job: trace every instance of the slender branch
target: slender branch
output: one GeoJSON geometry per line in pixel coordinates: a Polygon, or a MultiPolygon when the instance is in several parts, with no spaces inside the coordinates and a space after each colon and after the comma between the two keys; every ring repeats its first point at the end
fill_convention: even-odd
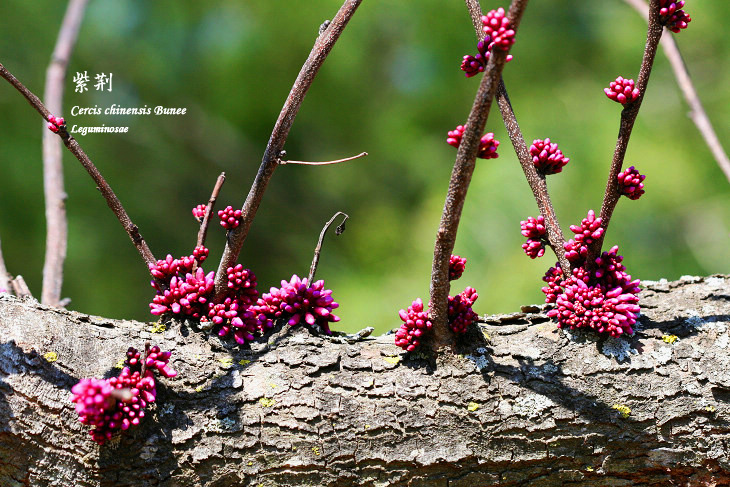
{"type": "Polygon", "coordinates": [[[594,266],[595,259],[600,253],[613,211],[621,195],[618,180],[618,175],[621,171],[633,127],[646,92],[658,45],[662,35],[663,27],[660,22],[659,9],[659,0],[651,0],[650,11],[646,44],[638,79],[636,85],[640,94],[636,100],[626,105],[621,114],[620,128],[608,179],[600,216],[604,230],[603,236],[595,241],[589,247],[585,265],[590,267],[594,266]]]}
{"type": "MultiPolygon", "coordinates": [[[[131,220],[109,185],[75,139],[67,131],[64,127],[60,127],[58,133],[67,148],[81,163],[97,185],[108,205],[115,214],[147,265],[156,263],[154,256],[139,232],[138,228],[131,220]]],[[[51,114],[37,96],[31,92],[0,63],[0,75],[16,88],[39,113],[48,121],[51,114]]]]}
{"type": "MultiPolygon", "coordinates": [[[[719,139],[699,97],[675,39],[673,35],[668,33],[661,38],[661,44],[673,70],[678,84],[690,108],[690,117],[694,122],[728,181],[730,181],[730,160],[719,139]]],[[[644,0],[624,0],[648,21],[649,13],[648,7],[644,0]]]]}
{"type": "Polygon", "coordinates": [[[549,243],[559,261],[561,269],[571,269],[570,262],[566,259],[564,246],[565,240],[548,192],[545,175],[538,172],[529,153],[528,149],[510,102],[503,80],[501,79],[497,94],[497,99],[504,123],[528,183],[536,200],[540,213],[544,219],[549,243]]]}
{"type": "Polygon", "coordinates": [[[267,186],[276,167],[294,120],[300,108],[304,98],[318,71],[349,21],[363,0],[346,0],[332,21],[319,35],[307,59],[301,69],[278,118],[268,143],[259,169],[242,209],[242,220],[240,225],[229,233],[225,248],[216,275],[216,296],[222,295],[227,289],[227,269],[235,265],[267,186]]]}
{"type": "Polygon", "coordinates": [[[10,274],[8,273],[3,256],[1,246],[0,247],[0,291],[11,293],[11,284],[12,278],[10,274]]]}
{"type": "MultiPolygon", "coordinates": [[[[43,124],[43,152],[45,207],[47,228],[45,261],[43,271],[43,282],[40,302],[53,306],[59,305],[63,280],[63,267],[66,256],[68,234],[65,204],[66,196],[64,184],[61,143],[43,124]]],[[[88,0],[70,0],[58,36],[51,60],[46,72],[45,99],[46,105],[51,112],[59,116],[62,112],[62,104],[67,68],[72,51],[76,42],[88,0]]]]}
{"type": "MultiPolygon", "coordinates": [[[[481,135],[484,130],[488,116],[506,60],[507,52],[497,48],[491,55],[473,104],[457,154],[436,239],[431,277],[429,318],[434,325],[432,344],[433,351],[453,344],[453,336],[448,327],[448,295],[450,286],[448,276],[449,260],[453,250],[466,195],[473,173],[481,135]]],[[[528,0],[512,0],[508,15],[512,27],[516,32],[528,0]]]]}
{"type": "Polygon", "coordinates": [[[346,162],[361,158],[368,155],[367,151],[351,157],[331,161],[317,162],[302,161],[288,160],[279,160],[278,163],[280,165],[290,164],[309,165],[317,165],[315,166],[337,164],[342,162],[346,162]]]}
{"type": "MultiPolygon", "coordinates": [[[[538,173],[529,154],[524,137],[520,129],[505,86],[504,81],[501,77],[496,96],[502,117],[517,156],[532,192],[538,205],[539,210],[545,221],[549,243],[563,269],[570,269],[569,261],[565,257],[565,252],[564,248],[565,238],[562,232],[549,195],[544,175],[538,173]]],[[[481,41],[485,35],[481,18],[483,14],[478,0],[464,0],[474,26],[477,40],[481,41]]]]}
{"type": "Polygon", "coordinates": [[[33,297],[31,292],[28,287],[22,275],[17,275],[11,282],[11,286],[13,290],[15,295],[20,298],[33,297]]]}
{"type": "Polygon", "coordinates": [[[342,212],[337,212],[325,225],[322,230],[319,237],[318,243],[314,251],[314,254],[308,277],[308,282],[310,286],[313,281],[318,265],[323,241],[325,234],[338,216],[343,215],[344,217],[343,221],[336,228],[336,235],[342,234],[345,230],[345,224],[349,217],[350,216],[342,212]]]}
{"type": "Polygon", "coordinates": [[[226,177],[225,172],[222,172],[218,177],[214,186],[214,188],[207,204],[205,214],[198,233],[196,246],[204,246],[210,221],[215,204],[226,177]]]}

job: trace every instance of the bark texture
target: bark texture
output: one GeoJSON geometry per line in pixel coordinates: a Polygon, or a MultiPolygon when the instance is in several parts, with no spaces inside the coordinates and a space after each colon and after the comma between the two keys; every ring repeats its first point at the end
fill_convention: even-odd
{"type": "Polygon", "coordinates": [[[525,307],[521,313],[489,318],[461,344],[461,354],[434,358],[402,354],[389,335],[355,342],[314,336],[304,329],[294,329],[246,348],[235,347],[181,323],[170,322],[163,333],[151,333],[152,324],[110,320],[47,307],[0,294],[0,485],[4,486],[390,486],[529,486],[730,485],[730,280],[727,275],[648,283],[642,295],[643,313],[633,339],[599,339],[590,334],[559,331],[536,307],[525,307]],[[94,444],[69,403],[70,387],[83,377],[113,375],[128,346],[142,347],[145,339],[173,351],[172,363],[180,375],[158,385],[158,402],[140,426],[101,448],[94,444]]]}

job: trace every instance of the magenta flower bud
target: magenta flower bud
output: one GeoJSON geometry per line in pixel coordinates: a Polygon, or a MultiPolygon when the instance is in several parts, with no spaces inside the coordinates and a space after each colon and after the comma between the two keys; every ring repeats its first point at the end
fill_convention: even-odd
{"type": "Polygon", "coordinates": [[[421,343],[420,338],[431,329],[432,325],[428,318],[428,314],[424,311],[422,299],[418,298],[409,306],[407,310],[399,310],[399,316],[404,323],[395,335],[395,345],[407,351],[414,351],[421,343]]]}
{"type": "Polygon", "coordinates": [[[501,7],[496,10],[491,10],[484,16],[482,16],[483,30],[490,38],[491,42],[488,47],[490,51],[497,48],[508,51],[515,42],[515,31],[510,28],[510,22],[506,15],[505,10],[501,7]]]}
{"type": "Polygon", "coordinates": [[[204,204],[200,204],[198,205],[192,209],[192,213],[195,218],[200,222],[202,223],[202,221],[205,215],[207,207],[208,206],[204,204]]]}
{"type": "Polygon", "coordinates": [[[624,105],[630,103],[639,98],[640,94],[639,90],[635,87],[635,83],[633,79],[625,79],[619,75],[616,80],[610,83],[608,88],[604,89],[606,96],[611,99],[624,105]]]}
{"type": "Polygon", "coordinates": [[[55,125],[51,123],[50,122],[47,126],[49,130],[53,132],[53,133],[57,133],[59,130],[59,128],[55,125]]]}
{"type": "Polygon", "coordinates": [[[449,263],[449,280],[451,281],[459,279],[462,275],[465,269],[466,262],[466,258],[463,258],[457,255],[451,255],[449,263]]]}
{"type": "Polygon", "coordinates": [[[220,224],[229,231],[239,226],[240,222],[242,218],[242,214],[241,210],[235,210],[230,206],[228,206],[224,209],[218,211],[218,215],[221,221],[220,224]]]}
{"type": "Polygon", "coordinates": [[[631,167],[621,172],[617,177],[621,194],[626,196],[630,199],[635,200],[639,199],[645,192],[643,182],[646,176],[639,174],[638,169],[637,171],[633,165],[631,167]]]}
{"type": "Polygon", "coordinates": [[[674,33],[678,33],[683,29],[687,28],[688,24],[691,20],[690,16],[681,8],[684,6],[685,1],[659,0],[659,14],[661,18],[661,23],[674,33]]]}
{"type": "Polygon", "coordinates": [[[563,167],[568,163],[570,159],[564,156],[561,150],[558,149],[558,144],[551,142],[550,138],[543,139],[538,139],[534,140],[529,150],[535,166],[540,173],[547,175],[560,173],[563,167]]]}

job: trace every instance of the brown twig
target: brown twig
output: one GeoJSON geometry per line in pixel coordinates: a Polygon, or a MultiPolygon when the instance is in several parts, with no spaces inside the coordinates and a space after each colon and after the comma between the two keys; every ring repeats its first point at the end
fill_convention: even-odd
{"type": "Polygon", "coordinates": [[[307,59],[301,69],[278,118],[270,138],[257,174],[242,209],[242,220],[239,226],[229,233],[225,248],[216,275],[216,297],[227,291],[227,269],[235,265],[267,186],[275,170],[292,125],[307,92],[324,61],[359,6],[363,0],[346,0],[332,21],[319,35],[307,59]]]}
{"type": "MultiPolygon", "coordinates": [[[[67,131],[65,127],[61,127],[58,133],[65,145],[81,163],[95,182],[110,208],[115,214],[137,249],[147,265],[156,264],[156,259],[139,232],[138,228],[131,220],[117,197],[109,185],[75,139],[67,131]]],[[[48,121],[51,114],[38,97],[30,91],[0,63],[0,75],[16,88],[39,113],[48,121]]]]}
{"type": "Polygon", "coordinates": [[[610,221],[612,214],[621,195],[618,180],[618,176],[621,171],[633,127],[646,91],[659,42],[662,36],[663,28],[660,21],[659,10],[659,0],[651,0],[647,37],[643,58],[636,87],[640,93],[639,97],[634,101],[626,104],[621,113],[620,129],[610,169],[605,193],[600,215],[604,232],[603,236],[592,243],[589,247],[586,265],[592,268],[595,262],[595,258],[599,255],[610,221]]]}
{"type": "MultiPolygon", "coordinates": [[[[539,210],[545,221],[549,243],[559,261],[562,268],[570,268],[569,262],[565,257],[565,252],[564,248],[565,238],[562,232],[549,195],[544,175],[538,173],[529,154],[524,137],[520,129],[503,80],[501,77],[496,96],[502,117],[517,156],[532,192],[538,205],[539,210]]],[[[475,29],[477,40],[481,41],[484,37],[483,25],[481,18],[483,14],[478,0],[464,0],[475,29]]]]}
{"type": "Polygon", "coordinates": [[[544,219],[549,243],[555,254],[562,269],[571,269],[570,262],[566,259],[564,246],[565,240],[548,192],[545,175],[538,172],[529,153],[527,145],[521,132],[509,99],[504,83],[501,79],[497,94],[497,99],[504,123],[528,183],[532,191],[540,212],[544,219]]]}
{"type": "Polygon", "coordinates": [[[17,275],[11,282],[11,286],[13,290],[15,295],[20,298],[33,297],[31,292],[24,279],[22,275],[17,275]]]}
{"type": "MultiPolygon", "coordinates": [[[[217,179],[207,205],[204,217],[201,223],[197,238],[196,247],[204,246],[210,221],[215,204],[226,177],[225,172],[222,172],[217,179]]],[[[197,268],[197,262],[195,266],[197,268]]]]}
{"type": "Polygon", "coordinates": [[[280,165],[292,164],[307,165],[313,165],[317,166],[326,165],[336,164],[350,161],[361,158],[368,155],[367,151],[351,157],[331,161],[315,162],[304,161],[286,160],[279,160],[278,163],[280,165]]]}
{"type": "MultiPolygon", "coordinates": [[[[59,306],[63,279],[63,267],[66,256],[68,234],[65,204],[66,196],[64,185],[61,145],[56,137],[43,125],[43,155],[45,204],[47,231],[45,261],[43,271],[43,282],[40,302],[53,306],[59,306]]],[[[72,51],[75,44],[88,0],[70,0],[63,20],[49,66],[46,73],[45,100],[46,105],[51,112],[59,116],[62,112],[62,104],[67,68],[72,51]]]]}
{"type": "Polygon", "coordinates": [[[0,248],[0,290],[4,290],[9,293],[12,291],[11,286],[12,277],[8,272],[5,263],[2,252],[1,245],[0,248]]]}
{"type": "MultiPolygon", "coordinates": [[[[506,59],[507,52],[498,49],[491,55],[472,107],[461,142],[458,148],[455,162],[436,239],[431,277],[429,318],[433,324],[432,349],[435,350],[453,344],[453,335],[448,328],[448,295],[449,291],[448,266],[455,242],[461,215],[469,184],[473,173],[481,135],[484,130],[492,102],[494,98],[506,59]]],[[[528,0],[512,0],[508,15],[513,29],[517,30],[528,0]]]]}
{"type": "Polygon", "coordinates": [[[345,224],[349,217],[350,216],[342,212],[337,212],[325,225],[322,230],[319,237],[318,243],[314,251],[314,254],[308,277],[308,282],[310,286],[312,283],[317,269],[324,237],[329,228],[338,216],[343,215],[344,217],[343,221],[336,228],[336,235],[342,234],[345,230],[345,224]]]}
{"type": "MultiPolygon", "coordinates": [[[[673,35],[668,33],[661,38],[661,44],[673,70],[678,84],[690,108],[689,115],[697,127],[714,157],[718,165],[730,183],[730,160],[719,139],[697,93],[686,65],[673,35]]],[[[649,8],[644,0],[624,0],[648,21],[649,13],[649,8]]]]}

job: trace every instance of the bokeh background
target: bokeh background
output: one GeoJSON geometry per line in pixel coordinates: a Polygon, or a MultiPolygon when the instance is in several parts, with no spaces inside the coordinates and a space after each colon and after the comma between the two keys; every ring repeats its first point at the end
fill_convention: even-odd
{"type": "MultiPolygon", "coordinates": [[[[369,158],[324,168],[284,166],[275,172],[240,259],[256,273],[263,291],[294,274],[306,275],[321,225],[338,209],[351,215],[345,234],[327,239],[318,272],[340,303],[341,329],[351,331],[373,325],[380,332],[399,325],[397,311],[419,296],[427,300],[433,243],[456,150],[445,143],[446,132],[465,120],[479,82],[458,70],[462,55],[475,52],[475,37],[463,2],[365,0],[320,72],[293,127],[286,148],[291,160],[330,160],[368,151],[369,158]]],[[[224,170],[228,176],[219,204],[242,206],[280,108],[324,20],[333,18],[340,0],[157,0],[91,0],[68,72],[113,73],[113,92],[75,93],[69,77],[64,112],[70,126],[129,125],[128,134],[92,134],[77,138],[113,187],[158,258],[190,254],[198,230],[189,210],[207,199],[217,175],[224,170]],[[72,105],[106,107],[114,103],[127,107],[152,106],[187,107],[187,116],[68,116],[72,105]]],[[[548,183],[564,231],[600,205],[618,126],[620,107],[603,96],[602,89],[617,76],[637,77],[646,33],[644,21],[622,1],[561,0],[529,4],[504,77],[526,139],[552,137],[572,162],[548,183]]],[[[608,233],[606,245],[618,244],[631,274],[642,279],[677,278],[685,274],[730,273],[730,187],[691,122],[666,58],[660,52],[625,161],[647,175],[647,194],[638,201],[621,200],[608,233]]],[[[538,213],[496,109],[487,126],[502,142],[499,159],[479,162],[468,195],[455,252],[469,258],[465,276],[454,284],[456,293],[469,284],[481,294],[476,309],[480,314],[516,311],[521,304],[542,302],[541,275],[555,261],[549,256],[533,262],[522,253],[519,220],[538,213]]],[[[70,237],[63,295],[72,298],[70,308],[97,315],[149,320],[150,280],[139,256],[80,164],[64,151],[70,237]]],[[[45,239],[40,118],[5,81],[0,86],[0,238],[10,272],[23,275],[36,295],[40,294],[45,239]]],[[[730,128],[730,45],[726,32],[730,3],[725,0],[688,1],[692,24],[677,37],[707,111],[726,147],[730,128]]],[[[3,0],[0,10],[0,61],[39,96],[66,2],[3,0]]],[[[210,269],[216,268],[225,237],[218,225],[209,235],[210,269]]],[[[484,0],[485,10],[503,4],[484,0]]]]}

